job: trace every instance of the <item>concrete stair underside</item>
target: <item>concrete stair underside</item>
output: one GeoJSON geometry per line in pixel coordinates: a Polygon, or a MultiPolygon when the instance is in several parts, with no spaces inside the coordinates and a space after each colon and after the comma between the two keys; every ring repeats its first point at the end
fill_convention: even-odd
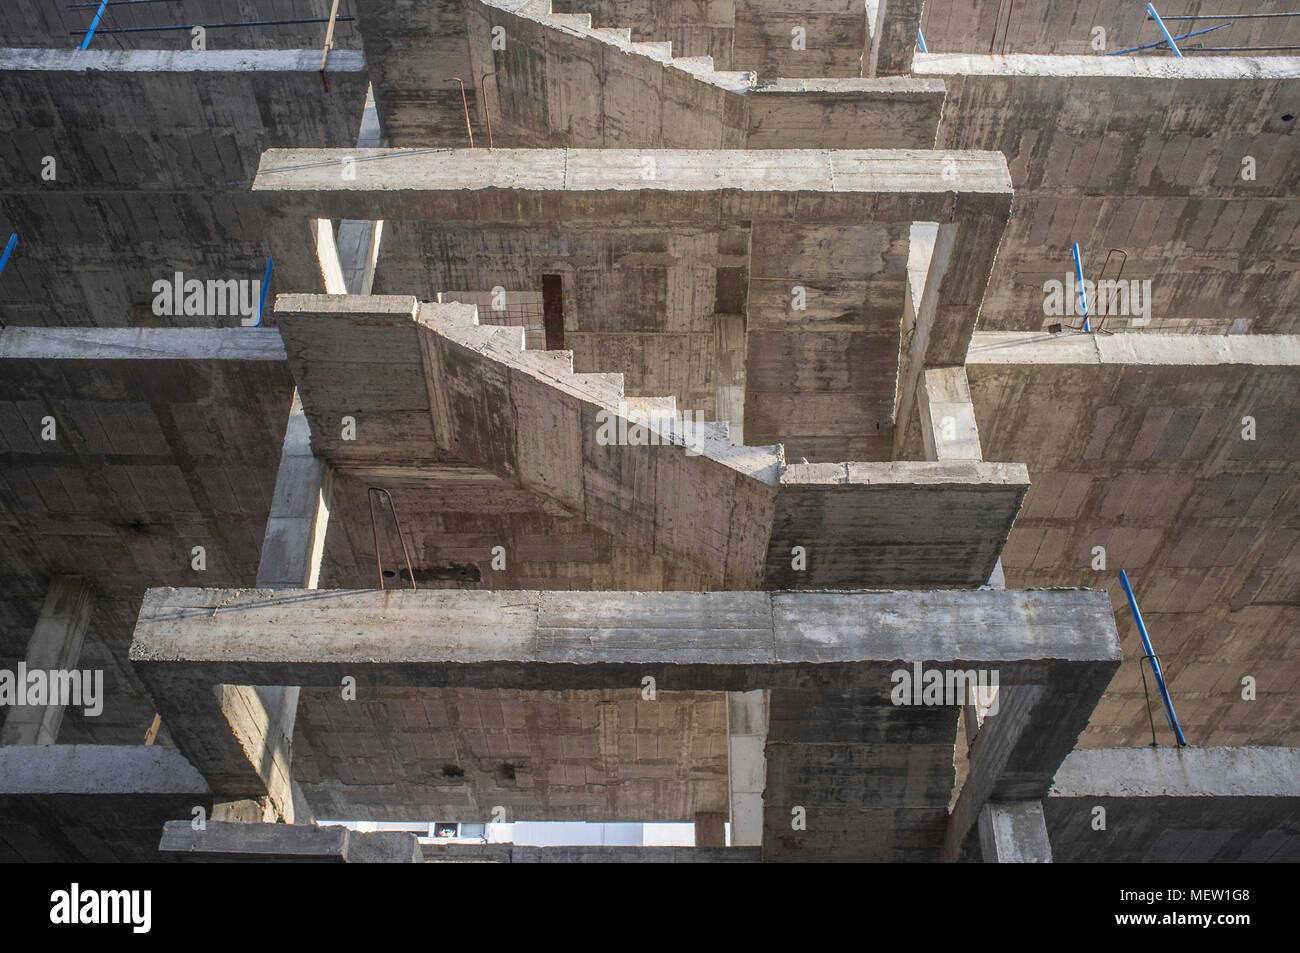
{"type": "Polygon", "coordinates": [[[786,467],[781,446],[732,446],[721,423],[690,431],[677,418],[653,415],[671,406],[665,399],[625,398],[621,374],[574,374],[568,353],[524,350],[522,329],[480,325],[473,305],[422,303],[405,296],[284,295],[277,300],[276,312],[319,455],[339,468],[473,466],[565,508],[595,526],[652,553],[673,556],[721,588],[917,587],[981,585],[989,576],[1028,483],[1022,466],[1001,464],[829,464],[786,467]],[[356,421],[354,440],[343,437],[343,417],[356,421]]]}

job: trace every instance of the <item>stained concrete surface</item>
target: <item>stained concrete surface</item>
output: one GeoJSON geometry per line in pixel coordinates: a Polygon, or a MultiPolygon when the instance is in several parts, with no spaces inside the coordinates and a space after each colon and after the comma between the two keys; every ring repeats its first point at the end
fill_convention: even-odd
{"type": "MultiPolygon", "coordinates": [[[[1025,461],[1034,480],[1001,557],[1008,585],[1088,585],[1110,591],[1127,661],[1096,712],[1084,746],[1138,745],[1151,741],[1138,659],[1143,653],[1116,573],[1127,570],[1189,739],[1197,744],[1289,744],[1296,736],[1293,700],[1300,678],[1295,652],[1300,625],[1300,553],[1296,521],[1300,500],[1294,465],[1300,453],[1294,422],[1300,414],[1297,338],[1282,336],[976,334],[967,368],[985,459],[1025,461]],[[1243,700],[1243,677],[1257,679],[1258,700],[1243,700]],[[1105,548],[1105,570],[1094,569],[1097,546],[1105,548]],[[1254,440],[1243,439],[1246,417],[1254,418],[1254,440]]],[[[1158,736],[1166,743],[1170,733],[1157,721],[1158,736]]]]}

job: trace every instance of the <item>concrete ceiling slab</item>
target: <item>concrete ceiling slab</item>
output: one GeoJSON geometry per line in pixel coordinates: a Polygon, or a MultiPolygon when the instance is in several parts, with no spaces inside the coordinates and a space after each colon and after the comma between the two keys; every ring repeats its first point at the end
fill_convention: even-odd
{"type": "Polygon", "coordinates": [[[1151,738],[1137,659],[1143,653],[1115,573],[1127,569],[1190,741],[1199,744],[1291,744],[1299,737],[1292,699],[1300,678],[1294,659],[1300,627],[1300,482],[1296,477],[1300,450],[1294,422],[1300,414],[1300,340],[1286,336],[976,334],[966,367],[986,460],[1024,460],[1034,481],[1001,557],[1008,585],[1104,585],[1112,594],[1128,661],[1095,714],[1084,745],[1140,745],[1151,738]],[[1242,700],[1242,678],[1258,679],[1258,701],[1242,700]],[[1095,547],[1105,548],[1106,569],[1094,571],[1095,547]],[[1254,440],[1243,439],[1245,417],[1254,418],[1254,440]]]}
{"type": "Polygon", "coordinates": [[[13,328],[0,330],[0,579],[3,583],[1,658],[10,669],[22,659],[52,574],[83,575],[92,585],[92,612],[80,667],[105,669],[105,708],[96,718],[70,708],[62,729],[65,742],[141,743],[155,711],[124,659],[143,588],[162,577],[182,584],[200,579],[245,583],[256,578],[263,528],[269,511],[293,383],[274,329],[96,330],[13,328]],[[194,546],[205,548],[206,570],[192,569],[194,546]]]}

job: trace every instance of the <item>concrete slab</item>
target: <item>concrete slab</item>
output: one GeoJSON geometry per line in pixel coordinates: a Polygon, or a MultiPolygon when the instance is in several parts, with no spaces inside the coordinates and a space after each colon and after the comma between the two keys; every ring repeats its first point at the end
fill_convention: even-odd
{"type": "Polygon", "coordinates": [[[88,718],[78,707],[67,711],[60,736],[64,742],[141,743],[156,711],[124,660],[141,593],[150,580],[246,582],[256,576],[263,525],[269,509],[292,384],[275,329],[76,329],[10,328],[0,331],[0,577],[5,595],[0,602],[0,665],[12,669],[22,659],[52,574],[78,574],[87,579],[96,595],[79,667],[104,671],[104,713],[88,718]],[[197,569],[195,547],[203,547],[202,569],[197,569]]]}
{"type": "Polygon", "coordinates": [[[158,861],[158,835],[167,819],[181,816],[192,818],[196,807],[209,817],[214,798],[202,775],[173,747],[137,745],[72,745],[0,746],[0,857],[3,861],[96,863],[158,861]]]}
{"type": "Polygon", "coordinates": [[[1076,750],[1063,762],[1044,805],[1055,858],[1063,862],[1296,862],[1300,854],[1300,751],[1292,748],[1146,748],[1076,750]]]}
{"type": "MultiPolygon", "coordinates": [[[[1273,267],[1296,256],[1292,200],[1300,179],[1293,161],[1291,106],[1300,90],[1300,56],[1101,56],[1091,53],[1073,56],[918,54],[916,73],[946,81],[948,98],[937,143],[942,148],[994,149],[1006,154],[1018,200],[998,257],[982,330],[1037,330],[1062,319],[1044,313],[1044,282],[1073,274],[1072,243],[1081,245],[1085,278],[1096,279],[1111,247],[1128,252],[1123,278],[1151,282],[1146,310],[1107,319],[1109,328],[1225,334],[1234,320],[1246,320],[1255,333],[1295,333],[1300,284],[1293,270],[1273,267]]],[[[1299,28],[1291,21],[1238,21],[1231,30],[1235,46],[1239,29],[1271,22],[1282,30],[1299,28]]],[[[1106,277],[1115,277],[1120,261],[1117,255],[1106,277]]]]}
{"type": "Polygon", "coordinates": [[[1127,569],[1189,740],[1196,744],[1287,744],[1297,737],[1292,698],[1300,673],[1291,666],[1300,625],[1295,596],[1300,579],[1293,514],[1300,505],[1295,428],[1300,341],[1291,336],[1053,335],[977,333],[966,367],[986,460],[1025,460],[1034,481],[1002,556],[1008,586],[1075,584],[1109,589],[1128,661],[1085,736],[1084,747],[1147,744],[1151,736],[1137,660],[1143,653],[1116,573],[1127,569]],[[1257,679],[1258,700],[1243,700],[1243,677],[1257,679]]]}
{"type": "Polygon", "coordinates": [[[288,145],[340,146],[354,144],[366,93],[365,65],[360,51],[336,50],[327,63],[330,92],[322,90],[319,51],[76,50],[64,39],[57,49],[0,49],[0,174],[6,186],[0,196],[0,231],[19,234],[20,247],[9,263],[0,292],[0,319],[10,325],[134,326],[239,324],[221,308],[185,315],[155,313],[156,280],[173,281],[177,272],[191,279],[260,281],[267,259],[258,209],[246,192],[263,148],[288,145]]]}

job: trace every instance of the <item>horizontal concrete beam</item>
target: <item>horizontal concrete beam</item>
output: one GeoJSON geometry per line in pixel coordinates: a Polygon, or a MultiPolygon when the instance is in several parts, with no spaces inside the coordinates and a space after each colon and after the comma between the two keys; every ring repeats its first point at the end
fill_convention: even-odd
{"type": "Polygon", "coordinates": [[[761,849],[756,847],[688,847],[626,846],[572,846],[540,847],[510,844],[469,845],[465,844],[436,844],[425,848],[424,859],[425,863],[462,863],[467,862],[522,863],[755,863],[761,862],[761,849]]]}
{"type": "MultiPolygon", "coordinates": [[[[88,73],[129,72],[190,74],[207,72],[222,73],[298,72],[320,73],[321,68],[320,50],[213,50],[209,51],[145,49],[136,50],[21,48],[0,48],[0,71],[50,72],[57,71],[88,73]]],[[[327,73],[364,73],[366,66],[361,50],[333,50],[324,66],[327,73]]]]}
{"type": "Polygon", "coordinates": [[[0,360],[12,359],[70,361],[133,360],[177,360],[284,361],[287,355],[276,328],[82,328],[60,327],[9,327],[0,330],[0,360]]]}
{"type": "Polygon", "coordinates": [[[1134,798],[1189,797],[1209,798],[1276,797],[1300,798],[1300,748],[1260,747],[1162,747],[1077,749],[1065,759],[1055,777],[1049,796],[1055,798],[1101,797],[1134,798]]]}
{"type": "Polygon", "coordinates": [[[917,76],[974,75],[1065,77],[1114,77],[1134,79],[1240,80],[1283,79],[1300,77],[1300,56],[1200,56],[1177,58],[1165,54],[1133,56],[1063,55],[1024,54],[996,55],[950,53],[915,53],[912,72],[917,76]]]}
{"type": "Polygon", "coordinates": [[[0,795],[23,794],[69,794],[92,795],[147,794],[180,794],[209,795],[209,787],[199,773],[177,749],[163,746],[85,745],[20,745],[0,746],[0,795]]]}
{"type": "Polygon", "coordinates": [[[1154,748],[1076,749],[1064,760],[1048,795],[1042,802],[1054,857],[1059,862],[1300,862],[1300,748],[1154,748]]]}
{"type": "Polygon", "coordinates": [[[1300,335],[1189,335],[1136,333],[1098,334],[1050,334],[1038,332],[978,332],[973,335],[966,363],[976,365],[1150,365],[1177,366],[1242,365],[1279,366],[1300,365],[1300,335]]]}
{"type": "Polygon", "coordinates": [[[174,859],[197,861],[315,862],[354,863],[419,863],[423,860],[416,835],[404,832],[361,832],[338,826],[317,827],[313,825],[207,822],[202,830],[195,831],[189,820],[175,820],[166,822],[158,850],[174,859]]]}
{"type": "Polygon", "coordinates": [[[887,699],[899,659],[963,666],[1002,665],[1004,683],[1047,683],[1072,672],[1076,683],[1092,670],[1108,679],[1121,658],[1109,601],[1104,591],[1072,590],[809,593],[726,592],[698,593],[151,589],[146,593],[130,653],[133,666],[155,693],[208,690],[215,684],[283,684],[335,686],[348,674],[365,684],[564,690],[639,685],[642,674],[658,672],[659,689],[744,691],[762,687],[797,687],[817,678],[874,687],[887,699]]]}
{"type": "Polygon", "coordinates": [[[204,779],[178,749],[156,745],[42,745],[0,747],[0,862],[156,862],[159,831],[168,819],[193,816],[195,807],[210,813],[215,799],[204,779]]]}
{"type": "Polygon", "coordinates": [[[790,219],[800,221],[952,221],[958,194],[999,196],[1009,209],[1012,183],[1001,153],[881,150],[682,150],[500,149],[490,153],[467,149],[275,149],[265,152],[252,191],[263,195],[272,211],[338,218],[518,223],[551,222],[749,221],[790,219]]]}

